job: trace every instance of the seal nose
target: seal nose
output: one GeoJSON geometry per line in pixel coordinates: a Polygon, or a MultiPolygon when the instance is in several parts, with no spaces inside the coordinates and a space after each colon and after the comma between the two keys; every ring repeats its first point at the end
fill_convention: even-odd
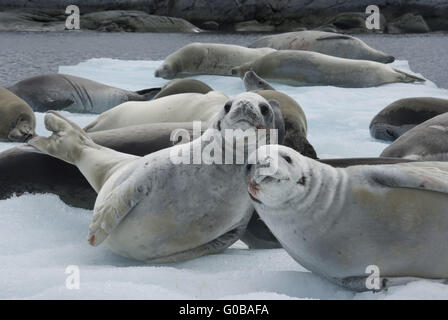
{"type": "Polygon", "coordinates": [[[246,100],[241,100],[238,106],[241,108],[243,116],[255,121],[257,118],[257,114],[253,105],[250,101],[246,100]]]}

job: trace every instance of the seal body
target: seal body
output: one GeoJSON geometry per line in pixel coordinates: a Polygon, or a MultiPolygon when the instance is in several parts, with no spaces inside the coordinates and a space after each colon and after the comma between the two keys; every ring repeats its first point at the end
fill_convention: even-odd
{"type": "Polygon", "coordinates": [[[330,56],[314,52],[289,50],[279,50],[253,61],[232,69],[232,74],[243,77],[247,71],[252,70],[264,79],[283,83],[294,86],[323,86],[328,85],[340,87],[360,88],[361,87],[373,87],[389,83],[425,81],[424,79],[409,74],[384,64],[372,61],[347,59],[330,56]]]}
{"type": "Polygon", "coordinates": [[[195,79],[175,79],[170,81],[161,88],[161,91],[154,96],[154,99],[156,99],[171,95],[183,93],[196,93],[205,94],[213,90],[212,88],[203,82],[195,79]]]}
{"type": "Polygon", "coordinates": [[[417,97],[415,98],[407,98],[398,100],[389,105],[379,112],[372,120],[369,126],[371,136],[374,138],[389,141],[393,141],[409,130],[423,122],[448,111],[448,100],[444,99],[428,97],[417,97]]]}
{"type": "MultiPolygon", "coordinates": [[[[226,140],[225,130],[268,129],[275,128],[275,114],[268,101],[253,93],[244,93],[225,103],[214,119],[209,129],[199,138],[191,142],[158,151],[144,157],[138,157],[122,153],[97,145],[77,126],[54,112],[47,113],[45,120],[46,127],[55,133],[50,138],[36,137],[28,143],[39,150],[76,165],[92,186],[98,193],[91,225],[89,229],[89,244],[96,246],[105,241],[114,252],[124,256],[153,263],[183,260],[221,251],[229,246],[240,237],[250,218],[253,209],[245,189],[244,174],[244,162],[224,165],[211,161],[213,157],[224,158],[227,151],[234,153],[234,144],[242,138],[226,140]],[[194,159],[194,149],[206,155],[202,163],[187,163],[174,161],[173,156],[189,150],[188,159],[194,159]]],[[[246,146],[246,141],[244,136],[241,141],[246,146]]],[[[257,144],[264,141],[257,138],[257,144]]]]}
{"type": "Polygon", "coordinates": [[[405,133],[383,150],[380,157],[396,157],[414,160],[441,161],[448,161],[448,113],[443,113],[416,126],[405,133]]]}
{"type": "Polygon", "coordinates": [[[217,112],[228,99],[226,95],[217,91],[213,91],[206,94],[192,93],[185,93],[172,95],[145,102],[130,102],[124,103],[102,114],[83,129],[87,132],[91,132],[120,128],[135,125],[154,123],[174,122],[203,121],[205,122],[210,121],[217,112]]]}
{"type": "Polygon", "coordinates": [[[34,129],[35,131],[36,120],[33,111],[27,103],[7,89],[4,88],[0,88],[0,141],[25,142],[35,135],[34,129]]]}
{"type": "Polygon", "coordinates": [[[155,76],[170,79],[177,77],[182,77],[192,75],[208,74],[213,75],[224,75],[228,76],[232,75],[231,70],[232,68],[261,57],[276,50],[267,48],[252,49],[235,45],[208,43],[192,43],[185,46],[168,56],[163,63],[155,72],[155,76]]]}
{"type": "Polygon", "coordinates": [[[125,90],[109,86],[87,79],[75,76],[62,74],[47,74],[33,77],[23,80],[9,87],[9,90],[27,102],[35,112],[45,112],[51,110],[67,111],[78,113],[101,113],[127,101],[141,101],[150,100],[157,91],[147,90],[143,90],[139,93],[125,90]]]}
{"type": "Polygon", "coordinates": [[[376,266],[380,272],[381,284],[387,286],[387,282],[410,277],[417,278],[448,279],[447,263],[448,257],[443,245],[448,239],[448,235],[444,231],[448,226],[448,164],[443,162],[416,162],[388,165],[366,166],[354,166],[346,168],[334,168],[302,156],[290,148],[279,146],[277,169],[274,174],[266,174],[261,170],[272,163],[264,146],[259,149],[259,164],[248,168],[247,172],[249,191],[257,212],[289,254],[307,269],[345,287],[360,291],[367,290],[365,283],[367,266],[376,266]]]}
{"type": "Polygon", "coordinates": [[[250,48],[258,48],[267,47],[279,50],[294,50],[311,51],[333,56],[342,58],[362,60],[369,60],[384,63],[390,63],[394,61],[394,57],[371,47],[361,40],[355,37],[343,34],[319,31],[310,30],[308,31],[291,32],[267,36],[261,38],[256,40],[249,45],[250,48]]]}

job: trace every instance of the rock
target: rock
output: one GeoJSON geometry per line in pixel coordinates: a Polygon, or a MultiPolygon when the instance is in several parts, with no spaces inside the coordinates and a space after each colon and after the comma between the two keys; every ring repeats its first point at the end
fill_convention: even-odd
{"type": "Polygon", "coordinates": [[[220,26],[216,21],[207,21],[203,23],[202,22],[201,28],[207,30],[219,30],[220,26]]]}
{"type": "Polygon", "coordinates": [[[430,31],[430,30],[424,19],[421,15],[417,14],[407,13],[388,24],[387,28],[389,33],[395,33],[393,34],[402,33],[425,33],[430,31]]]}
{"type": "Polygon", "coordinates": [[[433,31],[448,31],[448,13],[446,17],[426,17],[425,20],[429,28],[433,31]]]}
{"type": "Polygon", "coordinates": [[[372,32],[379,32],[381,33],[385,31],[387,24],[385,17],[380,13],[380,19],[379,30],[373,29],[368,29],[366,26],[366,21],[369,15],[363,12],[344,12],[346,13],[341,13],[330,19],[324,26],[327,27],[333,28],[339,32],[361,33],[372,32]]]}
{"type": "Polygon", "coordinates": [[[266,23],[261,23],[256,20],[251,20],[249,21],[239,22],[234,25],[234,27],[235,31],[240,32],[271,32],[275,30],[275,26],[268,24],[270,23],[264,22],[266,23]]]}
{"type": "Polygon", "coordinates": [[[299,22],[295,20],[291,19],[286,19],[281,22],[272,22],[272,23],[275,27],[275,31],[278,32],[287,32],[300,31],[304,31],[308,29],[305,27],[299,22]]]}
{"type": "Polygon", "coordinates": [[[81,29],[85,29],[101,31],[115,32],[119,32],[123,31],[128,32],[170,32],[193,33],[201,32],[201,30],[192,24],[183,19],[163,16],[151,15],[141,11],[111,10],[113,11],[102,11],[81,15],[80,21],[81,29]]]}
{"type": "Polygon", "coordinates": [[[65,28],[65,21],[67,17],[62,10],[50,10],[28,9],[23,10],[15,10],[0,12],[0,31],[36,31],[40,32],[44,31],[63,31],[65,28]]]}

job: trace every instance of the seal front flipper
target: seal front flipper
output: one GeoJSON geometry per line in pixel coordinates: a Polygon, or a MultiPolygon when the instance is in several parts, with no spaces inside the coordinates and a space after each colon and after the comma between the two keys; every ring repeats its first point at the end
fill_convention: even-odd
{"type": "Polygon", "coordinates": [[[437,162],[437,166],[431,166],[431,162],[413,162],[394,165],[377,167],[373,166],[370,169],[370,179],[380,185],[392,188],[408,188],[432,191],[444,193],[448,193],[448,164],[443,162],[437,162]]]}
{"type": "Polygon", "coordinates": [[[89,227],[89,233],[88,240],[90,245],[97,246],[104,241],[107,237],[118,225],[123,218],[140,202],[142,198],[148,194],[150,187],[146,184],[136,186],[131,177],[115,188],[103,201],[95,203],[93,218],[92,222],[89,227]]]}
{"type": "Polygon", "coordinates": [[[219,253],[231,246],[234,243],[243,235],[246,229],[246,225],[245,223],[225,233],[216,239],[192,249],[176,253],[170,255],[153,258],[146,260],[147,263],[154,264],[176,262],[197,258],[209,254],[214,254],[219,253]]]}
{"type": "Polygon", "coordinates": [[[54,111],[47,111],[45,118],[45,125],[46,129],[54,133],[49,137],[36,136],[27,143],[40,151],[70,163],[74,164],[80,154],[79,145],[95,147],[95,144],[91,138],[77,125],[54,111]]]}

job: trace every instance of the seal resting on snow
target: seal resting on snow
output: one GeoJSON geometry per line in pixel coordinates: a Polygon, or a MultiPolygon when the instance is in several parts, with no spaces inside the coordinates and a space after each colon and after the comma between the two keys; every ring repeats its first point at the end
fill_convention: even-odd
{"type": "Polygon", "coordinates": [[[422,123],[408,131],[401,136],[391,144],[384,149],[380,156],[381,157],[394,157],[415,160],[438,161],[448,161],[448,113],[444,113],[422,123]]]}
{"type": "MultiPolygon", "coordinates": [[[[244,160],[241,164],[223,165],[210,160],[224,158],[229,151],[233,158],[235,146],[240,142],[245,148],[250,146],[244,137],[226,139],[226,129],[255,130],[275,128],[275,114],[269,102],[255,93],[243,93],[225,103],[209,128],[202,136],[188,143],[161,150],[144,157],[139,157],[114,151],[96,144],[76,125],[54,112],[49,112],[45,118],[46,128],[54,133],[49,138],[37,137],[28,142],[35,148],[67,162],[75,164],[98,193],[88,237],[90,245],[96,246],[105,241],[114,252],[124,256],[153,263],[184,260],[222,251],[238,239],[244,231],[253,210],[244,180],[244,160]],[[172,157],[185,152],[190,160],[195,158],[199,149],[202,164],[175,162],[172,157]]],[[[256,144],[266,142],[257,135],[256,144]]]]}
{"type": "Polygon", "coordinates": [[[155,77],[161,77],[167,79],[172,79],[176,77],[183,77],[191,75],[199,75],[203,74],[214,75],[223,75],[228,76],[232,75],[231,70],[232,68],[259,58],[276,50],[268,48],[261,48],[253,49],[235,45],[208,43],[192,43],[185,46],[168,56],[161,65],[155,72],[155,77]]]}
{"type": "Polygon", "coordinates": [[[368,60],[384,63],[392,63],[395,58],[371,47],[361,40],[355,37],[348,35],[336,33],[312,30],[291,32],[266,36],[256,40],[249,45],[250,48],[256,48],[267,47],[279,50],[296,50],[311,51],[333,56],[347,59],[368,60]]]}
{"type": "Polygon", "coordinates": [[[232,74],[243,77],[246,72],[251,70],[255,72],[264,79],[283,83],[294,86],[332,86],[353,88],[372,87],[390,83],[403,82],[408,83],[424,81],[426,80],[381,63],[372,61],[345,59],[308,51],[283,50],[279,50],[247,63],[232,69],[232,74]]]}
{"type": "Polygon", "coordinates": [[[444,99],[428,97],[417,97],[415,98],[407,98],[398,100],[390,104],[378,113],[372,120],[369,126],[371,136],[374,138],[389,141],[394,141],[409,130],[423,122],[448,111],[448,100],[444,99]]]}
{"type": "Polygon", "coordinates": [[[448,256],[444,245],[448,240],[448,210],[448,162],[417,162],[370,166],[353,166],[345,168],[334,168],[303,156],[288,147],[279,146],[273,151],[271,145],[258,148],[258,161],[256,165],[247,164],[246,169],[248,191],[257,212],[288,253],[305,268],[338,284],[350,289],[359,291],[368,290],[366,286],[366,267],[373,265],[380,270],[379,289],[420,278],[444,280],[448,278],[448,256]]]}
{"type": "Polygon", "coordinates": [[[67,111],[78,113],[89,113],[98,114],[127,101],[143,101],[150,100],[161,89],[159,88],[141,90],[136,92],[121,89],[113,87],[94,81],[76,76],[61,74],[46,74],[25,79],[7,88],[9,90],[27,102],[35,112],[45,112],[51,110],[67,111]]]}
{"type": "Polygon", "coordinates": [[[217,91],[212,91],[206,94],[194,93],[187,93],[175,94],[149,101],[139,102],[136,101],[123,103],[101,114],[83,129],[87,132],[91,132],[121,128],[129,126],[152,123],[175,122],[204,121],[206,122],[211,120],[222,106],[228,99],[226,95],[217,91]]]}

